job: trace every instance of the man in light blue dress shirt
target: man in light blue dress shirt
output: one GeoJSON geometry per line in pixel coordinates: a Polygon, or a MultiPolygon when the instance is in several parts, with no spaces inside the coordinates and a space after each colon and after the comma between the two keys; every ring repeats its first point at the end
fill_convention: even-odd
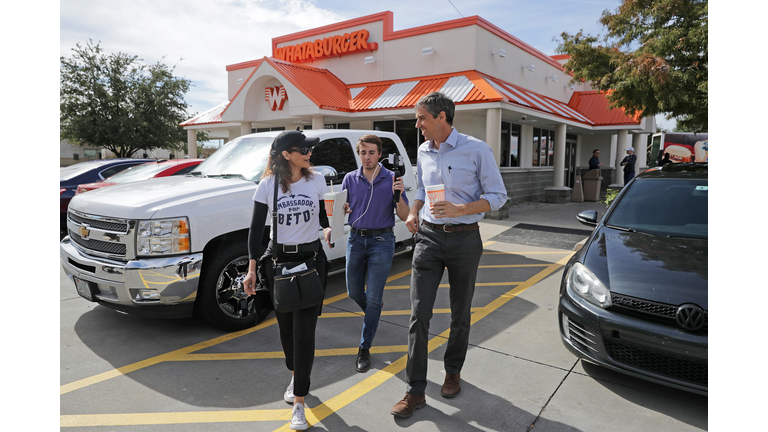
{"type": "Polygon", "coordinates": [[[448,269],[451,316],[450,333],[444,356],[445,380],[441,391],[442,397],[453,398],[461,391],[460,373],[466,357],[471,319],[471,306],[478,266],[483,250],[478,223],[487,211],[500,209],[508,198],[498,165],[490,148],[485,142],[458,132],[452,126],[455,109],[453,101],[442,93],[432,92],[418,101],[415,107],[417,124],[426,141],[419,147],[417,162],[417,191],[405,225],[415,236],[411,280],[411,315],[409,329],[406,375],[408,383],[406,396],[392,408],[391,414],[400,417],[410,417],[414,411],[426,405],[425,394],[427,375],[429,324],[439,284],[445,269],[448,269]],[[426,186],[445,184],[445,200],[426,206],[426,186]]]}

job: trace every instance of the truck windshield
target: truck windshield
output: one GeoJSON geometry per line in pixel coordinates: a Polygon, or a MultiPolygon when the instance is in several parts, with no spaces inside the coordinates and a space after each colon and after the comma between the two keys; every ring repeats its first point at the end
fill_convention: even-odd
{"type": "Polygon", "coordinates": [[[243,137],[234,140],[221,147],[195,169],[202,176],[216,176],[225,174],[227,177],[240,175],[246,180],[258,182],[266,166],[273,137],[243,137]]]}

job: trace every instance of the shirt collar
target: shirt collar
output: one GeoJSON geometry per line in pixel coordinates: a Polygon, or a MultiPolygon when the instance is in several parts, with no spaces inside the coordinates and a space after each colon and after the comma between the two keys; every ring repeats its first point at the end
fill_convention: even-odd
{"type": "MultiPolygon", "coordinates": [[[[443,143],[441,143],[441,147],[443,144],[447,144],[454,148],[457,146],[458,138],[458,133],[456,129],[452,127],[451,133],[449,135],[443,143]]],[[[428,145],[428,149],[432,151],[438,151],[434,148],[433,144],[433,140],[430,140],[428,145]]]]}
{"type": "MultiPolygon", "coordinates": [[[[375,181],[374,182],[379,179],[384,177],[386,175],[385,172],[386,168],[379,162],[378,164],[379,168],[379,172],[377,176],[373,179],[375,181]]],[[[367,182],[367,179],[364,174],[364,169],[362,165],[357,171],[357,176],[362,179],[365,179],[367,182]]]]}

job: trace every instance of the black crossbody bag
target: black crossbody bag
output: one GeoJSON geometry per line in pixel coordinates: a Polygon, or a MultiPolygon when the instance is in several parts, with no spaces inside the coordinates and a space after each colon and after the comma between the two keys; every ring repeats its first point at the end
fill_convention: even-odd
{"type": "MultiPolygon", "coordinates": [[[[316,268],[317,250],[313,257],[303,261],[286,262],[278,263],[277,258],[277,249],[284,250],[283,246],[278,243],[277,206],[278,180],[275,176],[275,186],[272,216],[272,227],[274,231],[274,236],[272,252],[272,260],[274,272],[274,285],[273,304],[276,312],[285,313],[320,305],[324,299],[325,295],[321,278],[316,268]],[[303,264],[307,268],[297,271],[292,271],[303,264]]],[[[299,252],[299,245],[296,245],[296,251],[299,252]]]]}

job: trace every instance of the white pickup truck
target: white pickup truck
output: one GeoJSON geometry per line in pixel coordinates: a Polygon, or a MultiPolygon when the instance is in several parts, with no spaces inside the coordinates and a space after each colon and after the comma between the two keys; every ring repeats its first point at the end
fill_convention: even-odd
{"type": "MultiPolygon", "coordinates": [[[[230,331],[251,327],[266,317],[272,306],[261,296],[247,297],[240,283],[248,267],[247,241],[253,206],[252,197],[267,161],[271,144],[278,131],[243,135],[226,144],[185,177],[167,177],[113,186],[77,195],[70,203],[67,218],[68,235],[60,242],[60,257],[64,271],[73,282],[78,293],[87,300],[128,313],[157,317],[178,318],[197,315],[214,326],[230,331]]],[[[359,169],[360,162],[355,150],[359,136],[369,133],[376,134],[384,141],[382,164],[394,159],[390,154],[399,156],[404,163],[400,166],[409,200],[413,200],[416,185],[415,176],[404,147],[396,134],[375,130],[305,130],[305,135],[321,139],[312,152],[311,163],[326,177],[329,191],[338,192],[345,173],[359,169]]],[[[323,242],[333,273],[343,271],[347,235],[343,235],[331,249],[323,242]]],[[[396,254],[411,250],[412,236],[403,222],[395,217],[396,254]]],[[[262,243],[266,247],[270,230],[266,230],[262,243]]]]}

